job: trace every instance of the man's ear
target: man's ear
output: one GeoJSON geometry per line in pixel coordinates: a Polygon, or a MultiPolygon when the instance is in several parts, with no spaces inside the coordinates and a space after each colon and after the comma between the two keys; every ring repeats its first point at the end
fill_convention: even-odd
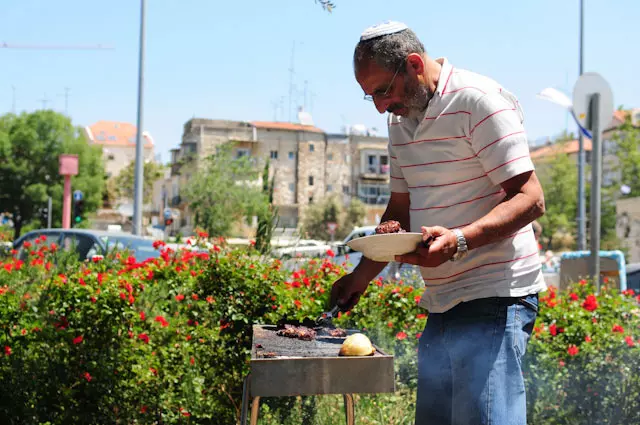
{"type": "Polygon", "coordinates": [[[406,64],[406,68],[407,74],[414,78],[418,79],[422,83],[426,83],[425,76],[425,60],[420,54],[416,53],[412,53],[407,56],[406,64]]]}

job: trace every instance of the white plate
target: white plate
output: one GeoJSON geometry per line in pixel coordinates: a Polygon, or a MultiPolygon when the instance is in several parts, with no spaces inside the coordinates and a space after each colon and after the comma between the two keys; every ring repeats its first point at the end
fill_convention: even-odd
{"type": "Polygon", "coordinates": [[[378,234],[353,239],[346,244],[351,248],[362,253],[366,257],[374,261],[385,262],[395,261],[395,256],[414,252],[422,241],[422,233],[405,232],[407,233],[400,233],[378,234]]]}

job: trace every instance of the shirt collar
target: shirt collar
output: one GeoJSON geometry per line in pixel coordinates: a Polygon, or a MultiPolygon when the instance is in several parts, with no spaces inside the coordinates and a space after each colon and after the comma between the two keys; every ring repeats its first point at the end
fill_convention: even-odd
{"type": "Polygon", "coordinates": [[[436,94],[441,96],[443,91],[446,87],[449,79],[453,70],[453,67],[445,57],[434,59],[441,64],[441,70],[439,76],[438,82],[435,93],[436,94]]]}

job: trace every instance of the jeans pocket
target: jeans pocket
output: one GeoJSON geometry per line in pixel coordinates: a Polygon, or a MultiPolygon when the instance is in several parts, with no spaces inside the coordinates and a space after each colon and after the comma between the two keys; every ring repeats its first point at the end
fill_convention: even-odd
{"type": "Polygon", "coordinates": [[[528,342],[533,330],[537,316],[538,309],[537,302],[537,298],[533,300],[529,297],[521,299],[513,307],[515,310],[514,316],[513,337],[514,338],[513,345],[520,359],[524,356],[528,342]]]}

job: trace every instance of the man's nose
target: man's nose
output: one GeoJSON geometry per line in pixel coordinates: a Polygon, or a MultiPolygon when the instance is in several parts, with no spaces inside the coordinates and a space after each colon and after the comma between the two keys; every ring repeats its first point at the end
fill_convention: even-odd
{"type": "Polygon", "coordinates": [[[381,114],[385,113],[389,105],[389,101],[386,98],[379,100],[376,98],[374,98],[374,103],[377,110],[380,114],[381,114]]]}

